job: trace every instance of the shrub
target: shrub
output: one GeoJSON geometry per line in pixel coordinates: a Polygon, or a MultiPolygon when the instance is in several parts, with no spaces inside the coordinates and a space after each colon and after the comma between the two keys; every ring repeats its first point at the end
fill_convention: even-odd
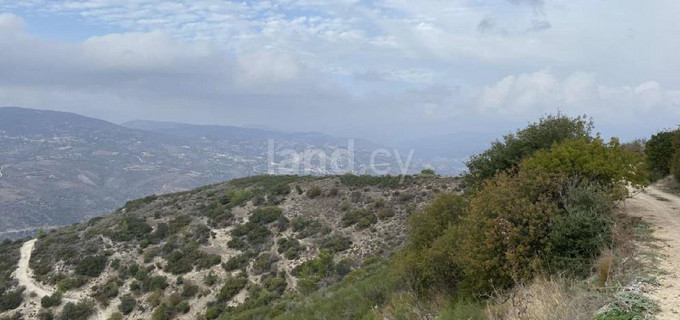
{"type": "Polygon", "coordinates": [[[125,315],[126,315],[132,312],[135,308],[137,304],[137,301],[130,294],[126,294],[121,297],[121,301],[118,307],[118,310],[125,315]]]}
{"type": "Polygon", "coordinates": [[[336,253],[341,252],[347,250],[352,247],[352,242],[350,238],[343,236],[337,235],[324,239],[320,245],[320,250],[326,250],[332,253],[336,253]]]}
{"type": "Polygon", "coordinates": [[[544,257],[548,255],[547,247],[552,219],[561,213],[553,200],[542,195],[534,199],[525,191],[528,187],[524,177],[513,178],[507,174],[500,174],[487,182],[470,200],[466,216],[461,220],[462,224],[458,228],[458,236],[452,238],[460,238],[460,245],[457,254],[457,259],[465,275],[466,284],[475,292],[485,293],[496,288],[507,288],[515,284],[515,281],[525,281],[545,268],[544,257]]]}
{"type": "Polygon", "coordinates": [[[252,269],[253,274],[258,275],[267,272],[271,270],[273,264],[278,260],[278,256],[268,253],[263,253],[256,258],[253,264],[252,269]]]}
{"type": "Polygon", "coordinates": [[[649,167],[650,173],[652,180],[657,180],[664,177],[670,173],[673,156],[676,150],[673,145],[674,136],[680,134],[680,131],[663,131],[652,136],[645,144],[645,150],[646,160],[649,167]]]}
{"type": "Polygon", "coordinates": [[[372,212],[365,210],[357,210],[359,211],[349,212],[344,214],[342,218],[342,227],[348,227],[356,224],[357,229],[364,229],[377,222],[377,217],[372,212]]]}
{"type": "Polygon", "coordinates": [[[41,298],[41,306],[44,308],[48,308],[55,307],[60,305],[62,301],[62,297],[61,293],[57,292],[56,292],[50,296],[45,296],[41,298]]]}
{"type": "Polygon", "coordinates": [[[605,193],[591,186],[589,187],[576,187],[567,191],[567,198],[565,202],[566,213],[554,219],[551,226],[548,245],[551,258],[551,266],[559,270],[567,270],[578,276],[586,276],[589,272],[593,259],[600,255],[601,250],[611,242],[611,228],[607,218],[610,208],[610,202],[605,193]]]}
{"type": "Polygon", "coordinates": [[[103,255],[98,255],[94,256],[88,256],[81,260],[77,263],[75,271],[77,275],[92,277],[98,277],[104,270],[108,261],[108,257],[103,255]]]}
{"type": "Polygon", "coordinates": [[[94,287],[93,290],[94,292],[92,296],[96,301],[105,306],[108,305],[108,301],[113,298],[114,298],[118,295],[119,289],[117,283],[113,280],[109,280],[103,285],[94,287]]]}
{"type": "Polygon", "coordinates": [[[271,223],[275,221],[281,217],[283,213],[281,209],[273,206],[267,207],[261,207],[254,210],[249,217],[249,221],[253,223],[262,224],[267,224],[271,223]]]}
{"type": "Polygon", "coordinates": [[[536,151],[550,148],[553,144],[572,139],[589,139],[593,126],[592,122],[583,117],[570,118],[564,115],[559,114],[555,116],[550,115],[520,130],[513,134],[509,134],[503,137],[503,141],[496,141],[492,143],[491,148],[480,154],[472,157],[466,164],[468,171],[463,180],[467,188],[480,186],[483,181],[494,176],[497,172],[501,172],[517,166],[523,159],[533,155],[536,151]]]}
{"type": "Polygon", "coordinates": [[[408,221],[408,233],[410,241],[395,261],[395,270],[398,277],[404,281],[404,285],[414,292],[423,294],[430,290],[439,290],[454,289],[460,279],[460,271],[455,260],[456,256],[453,251],[459,244],[454,228],[465,213],[467,203],[463,197],[452,194],[442,194],[420,212],[411,216],[408,221]]]}
{"type": "Polygon", "coordinates": [[[60,320],[86,320],[95,313],[94,303],[90,301],[81,301],[77,304],[71,303],[67,303],[64,307],[58,318],[60,320]]]}
{"type": "Polygon", "coordinates": [[[189,298],[193,297],[197,294],[199,290],[199,286],[190,281],[186,281],[183,286],[182,294],[181,292],[182,297],[189,298]]]}
{"type": "Polygon", "coordinates": [[[328,234],[331,230],[320,222],[316,220],[306,219],[298,217],[291,220],[293,231],[297,233],[297,238],[302,239],[314,236],[321,234],[328,234]]]}
{"type": "Polygon", "coordinates": [[[293,260],[299,258],[299,253],[305,250],[305,247],[301,245],[297,239],[291,238],[282,238],[277,241],[278,249],[277,247],[277,252],[284,255],[286,259],[293,260]]]}
{"type": "Polygon", "coordinates": [[[313,199],[321,195],[322,195],[323,191],[322,190],[319,186],[311,186],[307,191],[307,196],[308,198],[313,199]]]}
{"type": "Polygon", "coordinates": [[[614,195],[620,198],[627,193],[628,182],[634,187],[640,187],[646,185],[648,181],[647,171],[643,160],[639,155],[621,147],[617,139],[612,139],[608,144],[599,139],[589,141],[585,139],[567,141],[554,146],[550,149],[537,152],[534,156],[525,160],[522,164],[520,169],[528,173],[527,177],[532,174],[535,180],[544,178],[546,173],[552,178],[561,175],[577,183],[590,183],[613,189],[614,195]]]}
{"type": "Polygon", "coordinates": [[[217,297],[219,301],[229,301],[245,287],[247,283],[247,279],[243,276],[239,276],[233,277],[228,278],[223,286],[220,290],[217,297]]]}
{"type": "Polygon", "coordinates": [[[435,170],[430,168],[426,168],[426,169],[421,170],[421,175],[435,175],[435,170]]]}
{"type": "Polygon", "coordinates": [[[245,269],[247,266],[249,261],[252,257],[252,253],[248,252],[242,254],[240,254],[231,258],[226,262],[222,264],[222,268],[223,267],[225,271],[230,272],[239,269],[245,269]]]}
{"type": "Polygon", "coordinates": [[[23,292],[24,290],[23,287],[18,289],[11,291],[4,292],[0,297],[0,312],[4,312],[9,310],[13,310],[19,307],[23,301],[23,292]]]}

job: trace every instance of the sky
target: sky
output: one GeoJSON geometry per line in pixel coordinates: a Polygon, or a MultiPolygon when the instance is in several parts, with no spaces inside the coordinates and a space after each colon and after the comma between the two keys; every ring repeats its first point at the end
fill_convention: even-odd
{"type": "Polygon", "coordinates": [[[0,105],[74,112],[119,123],[139,119],[276,128],[287,131],[314,131],[391,143],[443,135],[500,135],[549,113],[591,116],[604,136],[620,136],[623,140],[647,136],[659,130],[680,125],[680,18],[680,1],[609,0],[599,1],[571,0],[375,0],[371,1],[339,0],[218,1],[214,0],[0,0],[0,105]]]}

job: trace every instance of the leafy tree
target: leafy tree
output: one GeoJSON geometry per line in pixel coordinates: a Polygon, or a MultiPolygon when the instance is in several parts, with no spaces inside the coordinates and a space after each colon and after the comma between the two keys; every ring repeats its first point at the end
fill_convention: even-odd
{"type": "Polygon", "coordinates": [[[674,136],[678,135],[680,131],[662,131],[652,136],[645,144],[645,153],[651,176],[655,180],[662,178],[670,174],[671,166],[671,161],[672,161],[675,149],[673,145],[674,136]]]}
{"type": "Polygon", "coordinates": [[[491,148],[478,155],[474,156],[466,163],[468,171],[463,180],[467,188],[473,188],[480,185],[484,180],[493,176],[497,173],[518,166],[522,159],[529,157],[536,151],[550,148],[553,144],[572,139],[590,139],[593,123],[584,116],[571,118],[565,115],[559,114],[557,115],[549,115],[515,133],[504,136],[502,141],[498,140],[492,143],[491,148]]]}

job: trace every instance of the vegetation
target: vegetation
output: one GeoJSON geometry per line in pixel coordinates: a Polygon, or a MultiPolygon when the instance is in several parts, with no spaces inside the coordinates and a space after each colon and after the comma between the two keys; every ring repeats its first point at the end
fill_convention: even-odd
{"type": "Polygon", "coordinates": [[[90,301],[82,301],[76,304],[72,303],[66,304],[61,312],[58,317],[59,320],[85,320],[95,313],[94,303],[90,301]]]}
{"type": "Polygon", "coordinates": [[[550,115],[514,133],[504,136],[502,141],[498,140],[492,143],[491,148],[471,158],[467,163],[468,172],[464,177],[464,182],[468,188],[473,188],[482,184],[484,180],[492,177],[498,173],[517,167],[524,158],[529,158],[535,151],[548,149],[555,143],[559,143],[566,140],[579,139],[589,139],[594,124],[585,117],[579,117],[571,118],[562,114],[554,115],[550,115]]]}

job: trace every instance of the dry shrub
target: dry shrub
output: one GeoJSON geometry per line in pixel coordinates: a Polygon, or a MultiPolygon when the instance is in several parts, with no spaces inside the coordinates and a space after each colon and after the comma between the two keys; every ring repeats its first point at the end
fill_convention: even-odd
{"type": "Polygon", "coordinates": [[[616,259],[615,255],[611,252],[607,252],[600,257],[596,263],[596,267],[598,275],[598,286],[604,287],[608,281],[616,263],[616,259]]]}
{"type": "Polygon", "coordinates": [[[549,280],[542,278],[538,278],[529,285],[518,285],[509,293],[498,297],[491,301],[487,311],[489,320],[568,320],[591,319],[598,305],[593,296],[585,291],[570,285],[568,281],[560,279],[549,280]]]}

